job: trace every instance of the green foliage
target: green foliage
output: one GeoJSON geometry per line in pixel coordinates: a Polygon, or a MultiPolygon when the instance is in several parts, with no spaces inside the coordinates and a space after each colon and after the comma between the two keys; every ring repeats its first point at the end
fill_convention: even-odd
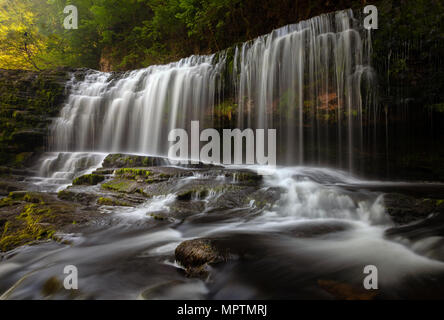
{"type": "Polygon", "coordinates": [[[444,36],[444,3],[440,0],[397,1],[391,0],[382,0],[377,2],[379,17],[379,28],[372,37],[373,43],[373,64],[378,71],[381,99],[392,107],[407,101],[421,107],[434,105],[438,107],[431,109],[439,112],[439,105],[444,101],[444,70],[442,60],[444,53],[444,48],[442,40],[444,36]]]}
{"type": "Polygon", "coordinates": [[[229,99],[222,102],[214,107],[214,115],[218,117],[225,118],[229,119],[230,121],[237,111],[238,105],[233,101],[229,99]]]}
{"type": "Polygon", "coordinates": [[[125,70],[148,66],[152,64],[169,62],[185,56],[219,51],[236,43],[246,41],[278,27],[305,19],[320,13],[346,8],[352,6],[353,1],[342,1],[340,5],[321,1],[304,1],[282,0],[277,4],[275,0],[67,0],[0,0],[5,10],[0,11],[0,19],[3,23],[0,27],[0,47],[6,54],[0,56],[0,68],[44,69],[59,66],[86,67],[105,70],[125,70]],[[66,16],[62,11],[67,4],[73,4],[78,8],[79,30],[65,30],[62,25],[66,16]],[[28,43],[27,51],[24,47],[25,39],[28,43]]]}

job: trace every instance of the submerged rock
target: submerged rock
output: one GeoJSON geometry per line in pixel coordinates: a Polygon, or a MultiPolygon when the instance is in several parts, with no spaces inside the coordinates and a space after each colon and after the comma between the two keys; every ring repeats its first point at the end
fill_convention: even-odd
{"type": "Polygon", "coordinates": [[[56,277],[52,277],[48,279],[47,279],[43,285],[42,290],[42,295],[46,297],[54,295],[59,292],[63,289],[63,285],[61,281],[56,277]]]}

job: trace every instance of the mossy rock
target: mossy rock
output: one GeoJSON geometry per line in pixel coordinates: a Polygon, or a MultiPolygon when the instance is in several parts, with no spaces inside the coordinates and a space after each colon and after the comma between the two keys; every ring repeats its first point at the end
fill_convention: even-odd
{"type": "Polygon", "coordinates": [[[103,168],[127,168],[148,167],[152,167],[164,165],[166,163],[165,159],[157,157],[142,156],[122,154],[110,154],[104,159],[103,164],[103,168]]]}
{"type": "Polygon", "coordinates": [[[50,208],[43,208],[35,204],[30,204],[25,206],[23,211],[18,215],[15,222],[7,221],[3,227],[3,231],[0,240],[0,250],[7,251],[22,245],[29,244],[39,240],[52,239],[55,233],[54,227],[50,224],[54,219],[54,214],[50,208]]]}
{"type": "Polygon", "coordinates": [[[63,288],[62,282],[56,277],[52,277],[45,281],[44,285],[43,283],[42,291],[42,295],[46,297],[51,296],[61,291],[63,288]]]}
{"type": "Polygon", "coordinates": [[[62,190],[58,192],[57,197],[61,200],[80,203],[89,204],[95,202],[97,198],[98,197],[93,194],[91,194],[83,192],[77,192],[69,189],[62,190]]]}
{"type": "Polygon", "coordinates": [[[263,177],[254,172],[246,171],[240,171],[242,172],[237,172],[233,174],[234,180],[238,182],[251,183],[258,183],[262,181],[263,179],[263,177]]]}
{"type": "Polygon", "coordinates": [[[145,169],[127,168],[123,168],[115,171],[115,175],[120,177],[121,178],[133,180],[144,180],[149,179],[147,178],[151,176],[154,174],[150,171],[145,169]]]}
{"type": "Polygon", "coordinates": [[[30,203],[35,203],[39,204],[40,203],[44,204],[44,198],[43,194],[35,192],[19,191],[16,191],[9,193],[8,197],[1,200],[5,200],[5,202],[10,202],[14,203],[14,201],[24,201],[30,203]]]}
{"type": "Polygon", "coordinates": [[[106,206],[117,206],[130,207],[131,205],[131,204],[121,201],[109,198],[101,197],[97,200],[97,204],[99,205],[106,206]]]}
{"type": "Polygon", "coordinates": [[[79,177],[73,180],[73,185],[96,185],[99,183],[103,182],[105,179],[105,177],[101,175],[93,174],[88,174],[79,177]]]}
{"type": "Polygon", "coordinates": [[[115,179],[106,182],[101,185],[103,189],[112,191],[116,192],[127,193],[131,193],[136,192],[137,188],[136,189],[137,185],[138,184],[133,181],[126,180],[120,179],[115,179]]]}
{"type": "Polygon", "coordinates": [[[74,226],[83,224],[102,214],[96,210],[91,210],[72,202],[61,201],[52,194],[47,193],[29,192],[13,192],[7,197],[1,199],[0,212],[1,221],[0,226],[0,251],[8,251],[23,245],[29,245],[41,240],[53,240],[60,241],[60,239],[55,235],[56,231],[69,232],[73,231],[74,226]]]}

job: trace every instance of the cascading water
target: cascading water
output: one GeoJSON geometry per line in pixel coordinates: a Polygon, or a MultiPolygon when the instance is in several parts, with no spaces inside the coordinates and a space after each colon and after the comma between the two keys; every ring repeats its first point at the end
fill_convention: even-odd
{"type": "MultiPolygon", "coordinates": [[[[278,133],[278,149],[280,163],[297,164],[324,164],[333,158],[333,164],[353,168],[354,152],[362,148],[364,116],[370,119],[370,104],[361,94],[361,85],[372,79],[372,72],[368,64],[366,33],[361,31],[351,9],[321,16],[276,30],[269,34],[235,48],[216,55],[204,56],[193,56],[168,65],[154,66],[128,73],[119,78],[111,74],[92,71],[80,82],[72,81],[71,94],[58,119],[54,122],[50,144],[51,151],[78,152],[125,152],[155,155],[166,155],[169,148],[168,133],[171,129],[180,128],[189,129],[191,120],[200,120],[200,128],[221,127],[214,118],[219,109],[229,104],[240,128],[276,128],[278,133]]],[[[236,121],[232,121],[227,126],[236,127],[236,121]]]]}
{"type": "MultiPolygon", "coordinates": [[[[274,175],[263,177],[260,183],[237,189],[242,181],[226,171],[239,169],[211,167],[206,175],[193,169],[173,168],[185,171],[162,181],[144,181],[149,185],[163,184],[170,191],[151,197],[106,189],[101,185],[73,187],[73,192],[104,197],[118,197],[115,207],[96,203],[99,211],[108,213],[105,223],[97,223],[80,234],[70,235],[73,245],[66,246],[52,242],[46,242],[12,254],[7,263],[0,264],[0,276],[7,280],[0,287],[5,293],[0,298],[41,298],[39,288],[73,262],[81,270],[80,291],[88,298],[198,299],[330,298],[321,287],[335,278],[341,288],[348,283],[361,287],[363,266],[376,265],[380,271],[381,288],[386,298],[404,297],[417,290],[408,280],[421,284],[419,293],[429,290],[427,284],[435,284],[435,292],[442,293],[434,278],[442,279],[444,267],[442,251],[435,250],[444,240],[440,237],[426,237],[418,239],[387,238],[384,231],[392,225],[386,214],[381,193],[365,190],[371,182],[359,180],[346,173],[334,169],[286,166],[278,167],[274,175]],[[174,261],[174,251],[182,241],[197,238],[212,238],[225,241],[239,251],[239,258],[212,269],[214,281],[185,278],[174,261]],[[201,186],[214,185],[208,192],[180,199],[178,192],[201,186]],[[123,202],[142,199],[136,206],[123,202]]],[[[71,93],[59,117],[53,123],[49,152],[42,161],[40,174],[53,184],[67,184],[74,177],[98,167],[109,152],[156,155],[166,155],[169,145],[167,134],[173,128],[189,128],[191,120],[200,120],[200,128],[277,128],[282,164],[332,164],[354,170],[360,155],[376,129],[372,124],[378,115],[372,89],[373,73],[369,65],[371,48],[368,34],[361,29],[351,10],[318,17],[276,30],[269,34],[222,53],[206,56],[194,56],[164,66],[153,66],[121,75],[90,71],[81,82],[74,78],[68,85],[71,93]],[[217,117],[228,110],[228,122],[217,117]]],[[[399,184],[385,186],[398,191],[399,184]]]]}
{"type": "Polygon", "coordinates": [[[206,117],[211,117],[211,111],[214,106],[216,92],[221,91],[217,83],[224,60],[212,66],[213,56],[192,56],[177,63],[161,66],[155,66],[129,73],[119,80],[113,80],[111,74],[91,71],[82,82],[74,83],[71,94],[66,105],[63,109],[60,118],[55,121],[50,145],[52,149],[60,151],[80,151],[129,152],[162,155],[167,150],[168,142],[165,133],[174,128],[186,127],[187,123],[192,119],[204,121],[206,117]]]}

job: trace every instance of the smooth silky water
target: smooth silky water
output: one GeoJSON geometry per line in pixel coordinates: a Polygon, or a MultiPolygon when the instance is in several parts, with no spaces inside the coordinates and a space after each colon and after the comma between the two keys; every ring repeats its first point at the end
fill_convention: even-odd
{"type": "MultiPolygon", "coordinates": [[[[343,279],[344,283],[362,285],[364,265],[376,265],[379,271],[379,287],[384,297],[401,298],[418,292],[418,283],[424,291],[427,283],[444,273],[442,257],[433,250],[436,237],[413,242],[400,239],[387,240],[383,232],[392,225],[385,212],[381,193],[361,190],[360,186],[371,182],[359,180],[343,172],[329,169],[302,167],[284,167],[277,169],[276,173],[265,178],[263,188],[282,187],[285,191],[275,206],[260,209],[252,202],[242,208],[228,210],[206,207],[203,211],[179,220],[173,218],[160,222],[151,217],[150,213],[167,213],[176,196],[156,197],[135,208],[103,207],[110,215],[87,228],[80,234],[63,235],[73,243],[68,245],[51,242],[16,249],[7,254],[7,259],[0,264],[1,290],[6,292],[1,298],[41,298],[41,287],[47,279],[55,275],[61,275],[66,265],[76,265],[79,270],[79,298],[113,299],[119,298],[132,299],[140,298],[153,299],[211,299],[308,298],[328,298],[327,294],[314,285],[318,280],[343,279]],[[174,262],[174,250],[182,241],[202,237],[224,239],[252,255],[255,259],[235,260],[213,268],[210,281],[186,278],[181,268],[174,262]]],[[[205,176],[184,178],[183,183],[191,183],[191,179],[205,179],[205,176]]],[[[222,194],[208,194],[207,200],[222,194]]],[[[57,298],[69,298],[68,294],[57,298]]],[[[388,184],[382,182],[372,184],[388,184]]]]}

